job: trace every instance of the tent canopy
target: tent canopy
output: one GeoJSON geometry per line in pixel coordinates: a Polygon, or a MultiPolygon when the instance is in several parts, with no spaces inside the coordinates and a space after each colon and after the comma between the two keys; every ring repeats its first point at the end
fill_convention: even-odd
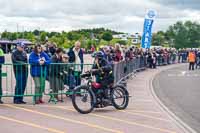
{"type": "Polygon", "coordinates": [[[19,39],[12,41],[5,39],[1,39],[0,42],[0,44],[4,45],[11,44],[16,45],[17,43],[21,43],[22,42],[26,45],[33,45],[33,43],[28,40],[24,39],[19,39]]]}

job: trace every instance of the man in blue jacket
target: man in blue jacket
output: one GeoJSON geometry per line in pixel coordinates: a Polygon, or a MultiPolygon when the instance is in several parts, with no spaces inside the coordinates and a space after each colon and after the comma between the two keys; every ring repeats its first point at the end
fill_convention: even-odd
{"type": "Polygon", "coordinates": [[[2,64],[6,63],[5,62],[5,59],[3,50],[2,50],[0,46],[0,104],[3,104],[3,101],[1,100],[2,94],[2,64]]]}
{"type": "Polygon", "coordinates": [[[33,78],[35,85],[35,103],[38,104],[44,103],[44,101],[42,99],[42,93],[44,92],[45,86],[45,81],[47,74],[47,67],[51,62],[49,57],[46,53],[42,51],[42,49],[41,45],[36,45],[32,53],[30,54],[29,58],[29,62],[31,65],[31,75],[33,78]]]}
{"type": "Polygon", "coordinates": [[[81,84],[81,80],[80,75],[82,73],[83,69],[83,65],[84,61],[83,56],[83,52],[81,48],[81,44],[80,41],[79,41],[75,42],[75,43],[74,47],[71,48],[68,53],[69,59],[69,63],[73,63],[75,64],[74,67],[74,74],[76,82],[76,86],[80,85],[81,84]]]}

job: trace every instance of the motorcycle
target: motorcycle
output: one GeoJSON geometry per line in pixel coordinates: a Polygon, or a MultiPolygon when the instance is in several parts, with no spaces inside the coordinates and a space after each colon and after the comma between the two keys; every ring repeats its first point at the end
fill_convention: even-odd
{"type": "Polygon", "coordinates": [[[121,84],[111,85],[107,85],[107,88],[102,87],[102,84],[95,82],[93,76],[93,72],[91,71],[89,71],[84,74],[81,75],[81,78],[86,80],[86,83],[75,88],[72,95],[72,102],[73,106],[79,113],[83,114],[87,114],[93,111],[95,107],[96,108],[104,108],[108,106],[113,106],[117,109],[119,110],[123,110],[127,108],[129,101],[129,93],[125,87],[121,84]]]}

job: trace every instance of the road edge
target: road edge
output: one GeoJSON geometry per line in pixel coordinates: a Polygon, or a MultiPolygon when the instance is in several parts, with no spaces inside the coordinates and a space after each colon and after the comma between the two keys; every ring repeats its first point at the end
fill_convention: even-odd
{"type": "Polygon", "coordinates": [[[162,111],[166,112],[170,118],[176,125],[181,130],[185,133],[197,133],[197,132],[184,122],[177,116],[165,105],[162,102],[157,95],[154,90],[153,83],[153,81],[157,75],[158,75],[162,72],[167,70],[181,66],[182,65],[177,66],[176,64],[175,66],[168,68],[167,68],[160,70],[153,75],[150,79],[149,86],[150,92],[154,99],[158,105],[160,108],[161,106],[162,111]]]}

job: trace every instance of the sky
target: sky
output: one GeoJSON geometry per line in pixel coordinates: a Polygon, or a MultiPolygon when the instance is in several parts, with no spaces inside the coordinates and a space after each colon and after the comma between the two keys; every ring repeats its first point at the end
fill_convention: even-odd
{"type": "Polygon", "coordinates": [[[146,13],[149,9],[153,9],[157,11],[157,14],[153,28],[154,32],[161,30],[166,30],[168,26],[173,24],[180,20],[183,21],[189,20],[194,21],[200,21],[200,0],[97,0],[33,0],[0,0],[0,32],[7,30],[12,32],[21,31],[30,31],[36,29],[48,31],[57,31],[57,32],[74,30],[86,28],[97,28],[102,27],[107,28],[118,31],[129,33],[133,33],[137,32],[142,33],[143,29],[144,18],[146,13]]]}

